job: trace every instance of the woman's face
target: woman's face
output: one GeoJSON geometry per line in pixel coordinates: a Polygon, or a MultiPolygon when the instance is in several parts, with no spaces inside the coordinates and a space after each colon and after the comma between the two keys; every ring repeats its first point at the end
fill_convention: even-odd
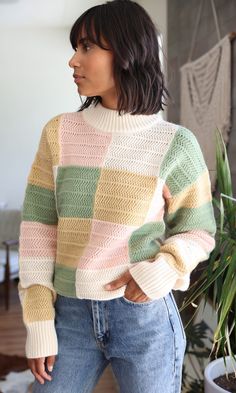
{"type": "MultiPolygon", "coordinates": [[[[105,50],[93,43],[89,42],[83,29],[81,39],[78,41],[75,53],[69,61],[69,66],[74,69],[73,75],[75,79],[75,83],[77,84],[80,95],[89,97],[92,96],[102,96],[102,104],[106,107],[113,109],[117,109],[117,97],[114,79],[113,76],[113,52],[105,50]],[[80,78],[76,78],[79,74],[80,78]]],[[[102,41],[102,44],[107,47],[106,41],[102,41]]]]}

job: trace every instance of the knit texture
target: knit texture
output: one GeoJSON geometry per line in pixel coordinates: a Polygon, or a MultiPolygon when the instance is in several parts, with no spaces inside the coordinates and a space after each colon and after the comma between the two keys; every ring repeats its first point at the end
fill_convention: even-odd
{"type": "Polygon", "coordinates": [[[30,171],[25,194],[20,232],[19,263],[20,274],[19,293],[23,311],[23,319],[27,329],[26,356],[30,358],[57,355],[58,347],[54,323],[54,305],[57,294],[83,299],[106,300],[123,296],[127,285],[113,291],[105,290],[104,285],[114,280],[128,270],[146,295],[154,300],[166,295],[171,290],[186,290],[189,285],[190,274],[199,262],[206,260],[215,246],[216,225],[213,210],[209,174],[198,141],[191,131],[179,125],[161,120],[158,115],[140,115],[122,114],[104,107],[100,103],[81,112],[64,113],[54,117],[44,126],[36,155],[30,171]]]}

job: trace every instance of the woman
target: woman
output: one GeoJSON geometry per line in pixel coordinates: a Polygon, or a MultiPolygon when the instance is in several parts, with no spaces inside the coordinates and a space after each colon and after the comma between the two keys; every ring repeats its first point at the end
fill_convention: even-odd
{"type": "Polygon", "coordinates": [[[183,358],[186,346],[186,336],[173,295],[172,290],[187,290],[190,274],[199,262],[207,259],[215,244],[215,223],[211,198],[209,174],[199,145],[193,133],[188,129],[160,119],[158,112],[164,107],[163,97],[168,95],[160,65],[157,30],[150,17],[139,4],[126,0],[115,0],[89,9],[78,18],[71,29],[70,40],[75,53],[69,62],[80,95],[87,97],[79,111],[57,115],[46,124],[43,130],[37,153],[29,175],[25,196],[20,235],[20,274],[19,291],[23,312],[23,319],[27,329],[26,352],[30,369],[35,376],[32,393],[60,392],[83,393],[91,392],[105,368],[110,363],[122,393],[180,393],[183,358]]]}

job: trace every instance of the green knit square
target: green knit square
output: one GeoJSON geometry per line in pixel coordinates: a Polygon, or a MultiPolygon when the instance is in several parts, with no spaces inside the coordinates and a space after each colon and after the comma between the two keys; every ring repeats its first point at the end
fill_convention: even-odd
{"type": "Polygon", "coordinates": [[[22,214],[22,221],[34,221],[50,225],[57,224],[58,219],[57,214],[55,202],[55,196],[53,191],[37,186],[28,183],[26,190],[25,195],[22,214]]]}
{"type": "Polygon", "coordinates": [[[75,217],[92,218],[95,194],[100,173],[100,169],[96,168],[76,166],[66,166],[64,167],[59,167],[56,182],[56,193],[58,213],[60,217],[75,217]]]}

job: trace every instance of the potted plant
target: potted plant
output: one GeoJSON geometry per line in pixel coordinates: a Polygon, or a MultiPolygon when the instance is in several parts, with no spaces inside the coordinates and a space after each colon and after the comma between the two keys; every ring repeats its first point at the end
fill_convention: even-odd
{"type": "Polygon", "coordinates": [[[192,304],[196,308],[191,320],[194,318],[201,300],[204,299],[204,308],[208,299],[210,299],[217,316],[217,325],[214,332],[212,349],[210,355],[211,362],[207,366],[204,373],[204,379],[205,393],[228,392],[236,392],[236,201],[233,197],[231,175],[226,148],[221,132],[218,128],[215,133],[216,139],[216,165],[218,189],[220,193],[219,198],[213,197],[213,203],[219,213],[216,216],[217,229],[215,237],[216,245],[209,258],[207,264],[199,267],[199,276],[190,287],[179,310],[181,311],[192,304]],[[222,375],[221,381],[214,380],[222,375]]]}

